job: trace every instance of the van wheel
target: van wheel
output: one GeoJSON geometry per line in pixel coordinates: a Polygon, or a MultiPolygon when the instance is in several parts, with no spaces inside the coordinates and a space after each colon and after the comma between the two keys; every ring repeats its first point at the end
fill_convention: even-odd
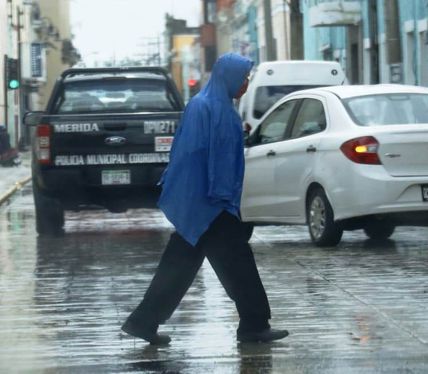
{"type": "Polygon", "coordinates": [[[340,241],[343,234],[343,229],[338,224],[334,222],[334,216],[332,208],[322,188],[317,188],[310,193],[307,204],[307,220],[309,232],[313,243],[319,247],[332,246],[336,246],[340,241]]]}
{"type": "Polygon", "coordinates": [[[36,224],[36,230],[39,235],[44,236],[57,236],[63,234],[64,218],[64,210],[60,202],[56,199],[50,198],[42,194],[36,182],[33,179],[33,193],[35,206],[36,224]]]}

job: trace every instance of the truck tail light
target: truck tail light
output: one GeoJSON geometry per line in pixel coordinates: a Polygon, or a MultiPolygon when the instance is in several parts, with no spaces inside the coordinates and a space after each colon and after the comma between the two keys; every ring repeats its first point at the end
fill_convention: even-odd
{"type": "Polygon", "coordinates": [[[340,149],[344,154],[347,158],[356,163],[363,164],[380,165],[381,163],[377,151],[378,151],[379,143],[374,137],[370,136],[365,136],[363,137],[355,138],[347,141],[341,145],[340,149]]]}
{"type": "Polygon", "coordinates": [[[37,126],[36,133],[36,153],[37,159],[40,164],[50,164],[51,160],[51,152],[50,148],[51,144],[51,125],[42,124],[37,126]]]}

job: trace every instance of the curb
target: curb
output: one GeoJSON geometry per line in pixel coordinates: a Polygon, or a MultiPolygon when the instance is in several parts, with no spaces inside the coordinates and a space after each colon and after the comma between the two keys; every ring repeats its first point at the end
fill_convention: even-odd
{"type": "Polygon", "coordinates": [[[29,176],[25,178],[16,182],[15,185],[2,195],[0,197],[0,205],[4,203],[7,200],[16,192],[19,190],[27,183],[31,180],[31,176],[29,176]]]}

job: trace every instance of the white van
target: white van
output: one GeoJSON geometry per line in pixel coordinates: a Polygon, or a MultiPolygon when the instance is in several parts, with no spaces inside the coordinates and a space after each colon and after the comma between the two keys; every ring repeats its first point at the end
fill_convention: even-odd
{"type": "Polygon", "coordinates": [[[265,112],[276,102],[284,96],[292,92],[299,90],[323,86],[340,85],[348,83],[346,77],[339,63],[332,61],[308,61],[288,60],[286,61],[276,61],[264,62],[258,65],[253,72],[250,78],[250,83],[246,94],[241,98],[238,109],[243,121],[244,129],[249,133],[253,131],[257,126],[265,112]]]}

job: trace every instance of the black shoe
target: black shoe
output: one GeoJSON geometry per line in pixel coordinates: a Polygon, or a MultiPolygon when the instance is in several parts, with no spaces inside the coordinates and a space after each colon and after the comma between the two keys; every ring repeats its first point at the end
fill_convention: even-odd
{"type": "Polygon", "coordinates": [[[128,334],[135,337],[140,338],[147,341],[152,345],[168,345],[172,339],[168,335],[164,334],[157,334],[157,327],[153,328],[146,329],[140,326],[135,325],[135,324],[128,320],[122,325],[121,329],[128,334]]]}
{"type": "Polygon", "coordinates": [[[289,335],[288,330],[277,330],[269,328],[256,332],[237,332],[237,340],[241,342],[268,342],[276,340],[282,339],[289,335]]]}

